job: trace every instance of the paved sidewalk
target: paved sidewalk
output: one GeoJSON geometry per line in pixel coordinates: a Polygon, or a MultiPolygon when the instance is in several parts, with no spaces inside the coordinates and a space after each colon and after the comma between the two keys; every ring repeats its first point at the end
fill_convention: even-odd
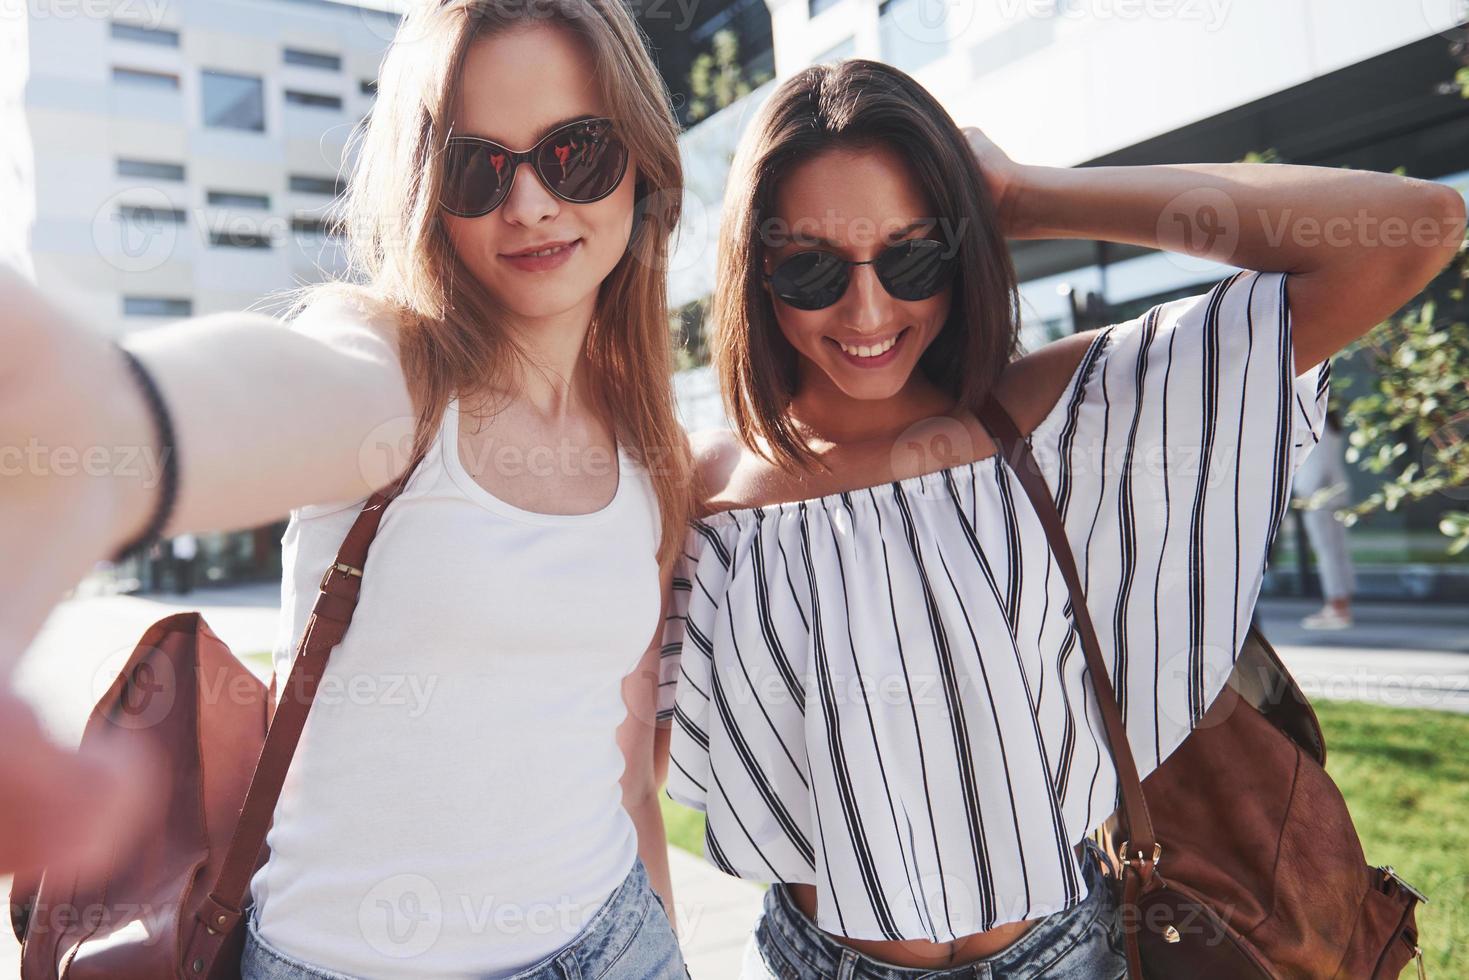
{"type": "Polygon", "coordinates": [[[1320,602],[1305,600],[1264,600],[1256,606],[1262,629],[1308,697],[1353,700],[1403,707],[1415,707],[1469,713],[1469,608],[1447,604],[1355,603],[1353,627],[1334,631],[1303,630],[1299,619],[1320,608],[1320,602]]]}

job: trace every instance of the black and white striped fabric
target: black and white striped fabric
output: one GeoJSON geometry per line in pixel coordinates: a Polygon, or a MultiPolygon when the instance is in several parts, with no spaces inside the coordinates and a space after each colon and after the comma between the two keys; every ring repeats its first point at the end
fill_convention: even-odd
{"type": "MultiPolygon", "coordinates": [[[[1038,520],[1013,473],[993,455],[975,462],[843,494],[715,514],[691,526],[664,639],[678,664],[668,794],[707,814],[706,856],[723,871],[747,879],[815,884],[820,928],[853,938],[949,940],[1064,909],[1082,901],[1085,886],[1073,847],[1112,813],[1120,797],[1065,585],[1038,520]]],[[[1284,274],[1241,272],[1202,295],[1169,302],[1098,334],[1052,411],[1029,437],[1064,520],[1141,775],[1149,773],[1178,746],[1224,684],[1249,625],[1271,541],[1285,513],[1291,476],[1321,434],[1331,362],[1295,377],[1284,274]]]]}

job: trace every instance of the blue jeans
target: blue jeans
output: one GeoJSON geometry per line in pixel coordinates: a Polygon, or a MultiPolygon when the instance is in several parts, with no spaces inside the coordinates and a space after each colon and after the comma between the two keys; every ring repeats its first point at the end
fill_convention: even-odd
{"type": "MultiPolygon", "coordinates": [[[[688,980],[689,976],[675,935],[661,900],[651,886],[642,860],[637,858],[631,871],[573,940],[555,953],[513,975],[507,980],[688,980]]],[[[267,944],[259,935],[253,907],[246,916],[247,932],[241,963],[241,980],[354,980],[351,976],[294,959],[267,944]]]]}
{"type": "Polygon", "coordinates": [[[891,965],[842,945],[813,924],[796,906],[785,887],[777,882],[766,892],[763,911],[751,941],[742,980],[805,980],[824,977],[833,980],[1086,980],[1123,980],[1128,974],[1116,901],[1102,871],[1101,848],[1087,837],[1084,877],[1090,891],[1079,905],[1042,917],[1014,942],[995,953],[960,966],[934,970],[891,965]]]}

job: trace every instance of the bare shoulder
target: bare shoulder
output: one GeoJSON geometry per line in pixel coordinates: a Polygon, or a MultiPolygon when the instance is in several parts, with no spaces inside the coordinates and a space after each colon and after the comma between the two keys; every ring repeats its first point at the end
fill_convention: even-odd
{"type": "Polygon", "coordinates": [[[995,390],[995,395],[1012,417],[1022,433],[1029,434],[1053,409],[1092,343],[1105,327],[1076,333],[1053,341],[1017,359],[1007,366],[995,390]]]}
{"type": "Polygon", "coordinates": [[[396,360],[403,313],[399,307],[380,298],[364,287],[342,283],[321,287],[312,293],[301,310],[290,321],[290,329],[311,336],[331,346],[368,356],[379,357],[390,354],[396,360]]]}
{"type": "Polygon", "coordinates": [[[713,511],[728,508],[715,505],[715,501],[722,500],[728,492],[744,453],[744,448],[733,432],[727,429],[703,429],[688,433],[688,437],[696,481],[697,491],[695,506],[698,516],[706,516],[713,511]]]}
{"type": "Polygon", "coordinates": [[[781,499],[786,490],[779,470],[740,442],[735,433],[726,429],[707,429],[689,434],[698,488],[696,508],[700,517],[723,511],[755,506],[781,499]]]}

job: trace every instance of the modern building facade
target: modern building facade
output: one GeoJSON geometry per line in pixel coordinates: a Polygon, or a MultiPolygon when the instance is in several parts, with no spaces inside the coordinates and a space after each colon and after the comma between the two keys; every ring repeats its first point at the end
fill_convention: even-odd
{"type": "MultiPolygon", "coordinates": [[[[306,0],[111,0],[97,3],[51,1],[19,5],[22,17],[4,17],[0,42],[0,110],[5,125],[0,174],[7,205],[0,245],[25,254],[39,288],[87,321],[118,333],[153,327],[179,317],[268,305],[268,298],[336,271],[342,261],[327,220],[341,177],[349,134],[372,106],[379,64],[399,20],[385,5],[306,0]]],[[[207,536],[200,544],[204,568],[210,579],[278,576],[280,524],[250,533],[207,536]]],[[[153,569],[124,569],[146,580],[153,569]]]]}

